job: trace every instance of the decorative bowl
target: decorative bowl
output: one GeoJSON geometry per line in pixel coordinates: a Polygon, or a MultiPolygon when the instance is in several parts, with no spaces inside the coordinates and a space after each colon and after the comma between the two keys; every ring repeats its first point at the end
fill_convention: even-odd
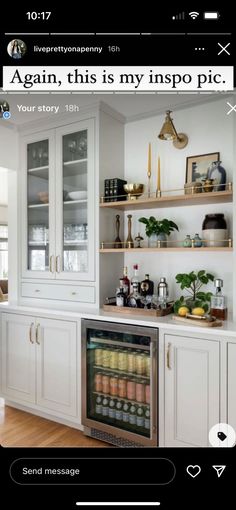
{"type": "Polygon", "coordinates": [[[131,183],[129,184],[125,184],[123,187],[125,192],[127,193],[129,201],[130,200],[135,200],[144,193],[144,184],[136,183],[131,183]]]}
{"type": "Polygon", "coordinates": [[[83,190],[84,191],[80,190],[82,191],[76,191],[68,192],[67,194],[67,198],[69,198],[71,200],[77,200],[86,199],[87,197],[87,191],[83,190]]]}
{"type": "Polygon", "coordinates": [[[40,202],[45,203],[45,204],[49,202],[49,193],[47,192],[38,192],[37,194],[40,201],[40,202]]]}

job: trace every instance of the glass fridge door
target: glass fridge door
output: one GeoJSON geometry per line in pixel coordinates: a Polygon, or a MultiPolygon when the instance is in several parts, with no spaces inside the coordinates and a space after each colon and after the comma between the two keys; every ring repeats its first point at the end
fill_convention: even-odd
{"type": "Polygon", "coordinates": [[[86,413],[87,419],[117,429],[126,433],[127,438],[131,438],[135,433],[136,441],[142,443],[142,438],[146,440],[145,444],[157,444],[157,433],[156,429],[157,421],[157,341],[153,341],[153,330],[149,335],[150,328],[144,328],[143,334],[140,327],[107,324],[99,329],[90,327],[86,328],[86,379],[86,413]]]}

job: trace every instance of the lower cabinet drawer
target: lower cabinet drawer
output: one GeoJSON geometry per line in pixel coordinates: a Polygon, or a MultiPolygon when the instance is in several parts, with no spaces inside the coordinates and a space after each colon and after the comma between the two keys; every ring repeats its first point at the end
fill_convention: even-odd
{"type": "Polygon", "coordinates": [[[86,303],[95,303],[95,289],[93,286],[79,285],[74,286],[72,285],[62,285],[44,284],[26,283],[22,283],[21,289],[21,293],[22,297],[27,297],[41,299],[47,299],[56,300],[77,302],[86,303]]]}

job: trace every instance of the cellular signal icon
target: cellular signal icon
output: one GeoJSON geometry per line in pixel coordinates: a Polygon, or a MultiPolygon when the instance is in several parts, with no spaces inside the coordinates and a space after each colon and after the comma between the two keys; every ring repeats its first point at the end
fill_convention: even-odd
{"type": "Polygon", "coordinates": [[[189,13],[189,16],[194,20],[198,17],[200,13],[195,11],[193,11],[189,13]]]}
{"type": "Polygon", "coordinates": [[[172,20],[184,20],[185,18],[185,12],[181,12],[181,13],[176,14],[178,15],[173,15],[172,18],[172,20]]]}

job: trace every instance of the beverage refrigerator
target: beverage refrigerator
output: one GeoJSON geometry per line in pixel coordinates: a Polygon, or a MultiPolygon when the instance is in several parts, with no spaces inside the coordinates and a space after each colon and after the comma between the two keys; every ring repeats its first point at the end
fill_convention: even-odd
{"type": "Polygon", "coordinates": [[[82,422],[85,434],[120,447],[158,446],[158,329],[119,323],[82,319],[82,422]]]}

